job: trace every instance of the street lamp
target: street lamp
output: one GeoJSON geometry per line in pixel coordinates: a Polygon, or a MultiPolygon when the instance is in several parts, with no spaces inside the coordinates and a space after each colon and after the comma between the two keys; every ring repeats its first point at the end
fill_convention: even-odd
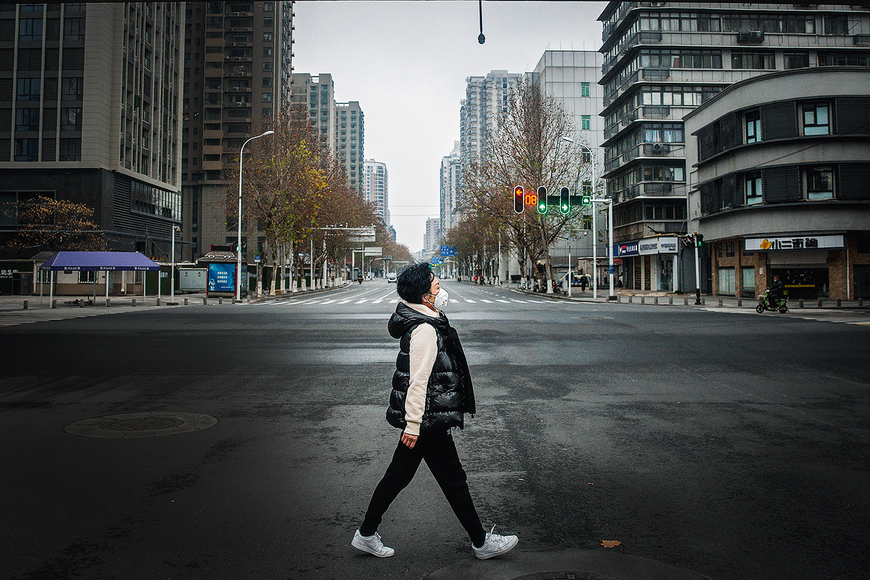
{"type": "Polygon", "coordinates": [[[243,152],[246,145],[251,141],[269,135],[274,134],[274,130],[268,130],[260,135],[252,137],[245,141],[241,147],[239,158],[239,182],[238,205],[238,226],[237,249],[237,271],[236,296],[235,298],[237,302],[240,301],[241,291],[241,282],[242,278],[241,269],[242,259],[241,254],[242,250],[241,245],[242,223],[242,180],[243,152]]]}
{"type": "Polygon", "coordinates": [[[175,271],[175,236],[176,232],[180,232],[179,226],[173,224],[172,228],[171,259],[172,264],[171,269],[171,303],[175,304],[174,303],[175,271]]]}
{"type": "Polygon", "coordinates": [[[595,154],[589,147],[582,143],[577,143],[569,137],[563,136],[562,140],[581,146],[589,152],[592,165],[593,209],[593,261],[594,265],[593,272],[593,298],[597,299],[597,239],[596,212],[594,208],[594,203],[607,203],[608,207],[608,218],[609,248],[608,252],[609,260],[609,300],[615,300],[614,285],[614,268],[613,245],[613,202],[612,198],[595,198],[595,191],[597,188],[597,178],[595,174],[595,154]]]}

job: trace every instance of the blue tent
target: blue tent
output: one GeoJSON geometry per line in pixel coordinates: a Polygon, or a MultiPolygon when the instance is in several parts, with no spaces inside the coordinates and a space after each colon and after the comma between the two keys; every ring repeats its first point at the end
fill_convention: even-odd
{"type": "MultiPolygon", "coordinates": [[[[69,251],[61,251],[40,266],[40,270],[57,271],[160,271],[160,266],[139,252],[69,251]]],[[[54,273],[51,277],[50,296],[53,300],[54,282],[54,273]]],[[[109,286],[107,277],[106,292],[107,304],[108,306],[108,292],[109,286]]],[[[143,281],[143,296],[147,296],[144,280],[143,281]]],[[[96,289],[96,281],[93,288],[96,289]]]]}
{"type": "Polygon", "coordinates": [[[154,271],[161,270],[159,265],[138,252],[113,252],[61,251],[40,266],[42,270],[63,271],[154,271]]]}

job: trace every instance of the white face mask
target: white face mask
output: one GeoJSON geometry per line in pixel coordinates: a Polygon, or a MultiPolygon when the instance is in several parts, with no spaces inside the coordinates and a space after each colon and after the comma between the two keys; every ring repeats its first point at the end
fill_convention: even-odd
{"type": "Polygon", "coordinates": [[[440,310],[444,309],[448,303],[449,293],[443,288],[439,290],[439,292],[434,298],[433,305],[440,310]]]}

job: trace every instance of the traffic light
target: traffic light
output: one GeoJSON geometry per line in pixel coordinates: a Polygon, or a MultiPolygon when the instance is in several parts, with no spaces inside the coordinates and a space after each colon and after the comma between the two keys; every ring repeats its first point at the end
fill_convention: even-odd
{"type": "Polygon", "coordinates": [[[568,187],[562,187],[560,191],[560,212],[564,215],[570,214],[570,193],[568,187]]]}
{"type": "Polygon", "coordinates": [[[523,213],[525,200],[524,194],[524,190],[522,186],[516,186],[514,190],[514,194],[513,198],[514,204],[514,209],[515,213],[519,214],[523,213]]]}
{"type": "Polygon", "coordinates": [[[539,214],[546,214],[548,210],[547,201],[547,188],[543,186],[538,188],[537,203],[536,207],[539,214]]]}
{"type": "Polygon", "coordinates": [[[592,196],[590,195],[585,195],[581,196],[581,203],[584,205],[588,206],[592,204],[592,196]]]}
{"type": "Polygon", "coordinates": [[[697,233],[696,232],[695,237],[696,244],[698,248],[703,247],[703,234],[697,233]]]}

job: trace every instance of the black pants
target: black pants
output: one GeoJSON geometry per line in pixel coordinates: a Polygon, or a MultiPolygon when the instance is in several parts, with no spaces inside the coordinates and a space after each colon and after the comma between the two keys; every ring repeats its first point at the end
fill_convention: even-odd
{"type": "Polygon", "coordinates": [[[370,536],[376,532],[384,514],[392,502],[398,495],[412,480],[422,460],[426,461],[427,465],[441,488],[453,510],[475,546],[482,546],[485,540],[485,534],[472,500],[467,483],[466,474],[460,462],[451,434],[447,431],[424,432],[419,437],[413,450],[400,442],[385,474],[375,489],[359,533],[365,536],[370,536]]]}

